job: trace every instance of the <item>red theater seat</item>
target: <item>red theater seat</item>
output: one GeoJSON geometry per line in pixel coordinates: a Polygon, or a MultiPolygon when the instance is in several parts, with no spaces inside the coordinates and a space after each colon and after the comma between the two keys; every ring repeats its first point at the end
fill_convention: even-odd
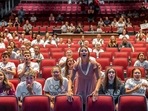
{"type": "Polygon", "coordinates": [[[113,97],[108,95],[100,95],[96,98],[98,99],[94,102],[93,103],[92,96],[88,96],[87,99],[86,111],[115,111],[115,107],[113,97]]]}
{"type": "Polygon", "coordinates": [[[72,96],[73,100],[74,101],[70,102],[67,100],[67,96],[65,95],[59,95],[55,97],[55,104],[54,111],[83,111],[83,107],[82,98],[80,96],[76,95],[72,96]]]}
{"type": "Polygon", "coordinates": [[[27,96],[23,98],[22,107],[22,111],[50,111],[50,100],[48,96],[38,95],[34,96],[36,95],[32,96],[27,96]]]}
{"type": "Polygon", "coordinates": [[[146,98],[145,96],[137,95],[123,95],[119,97],[118,107],[118,111],[147,111],[147,107],[146,98]]]}
{"type": "Polygon", "coordinates": [[[18,101],[16,97],[14,96],[1,96],[0,99],[0,111],[18,111],[18,101]]]}

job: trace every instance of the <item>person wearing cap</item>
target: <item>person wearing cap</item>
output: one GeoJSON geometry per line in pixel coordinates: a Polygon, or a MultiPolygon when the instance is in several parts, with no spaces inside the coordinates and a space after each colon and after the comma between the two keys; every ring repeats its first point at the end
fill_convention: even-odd
{"type": "Polygon", "coordinates": [[[14,63],[13,62],[9,62],[10,56],[9,52],[6,51],[2,53],[2,62],[0,62],[0,68],[4,73],[8,79],[13,79],[15,74],[16,74],[16,67],[14,63]]]}
{"type": "Polygon", "coordinates": [[[34,62],[31,61],[31,55],[30,51],[26,50],[25,52],[24,50],[24,63],[19,64],[17,68],[18,75],[21,81],[25,81],[27,75],[26,75],[28,71],[35,71],[36,72],[36,76],[39,72],[39,67],[38,63],[34,62]]]}
{"type": "Polygon", "coordinates": [[[35,72],[32,70],[31,70],[27,72],[26,75],[26,80],[22,82],[19,83],[16,89],[16,90],[15,94],[18,99],[18,105],[21,106],[22,106],[22,100],[25,96],[38,95],[42,95],[42,86],[39,82],[35,81],[36,76],[36,72],[35,72]]]}

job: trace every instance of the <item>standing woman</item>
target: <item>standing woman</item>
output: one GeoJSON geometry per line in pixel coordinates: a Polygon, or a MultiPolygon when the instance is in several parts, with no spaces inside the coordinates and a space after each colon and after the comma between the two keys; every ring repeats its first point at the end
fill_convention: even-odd
{"type": "Polygon", "coordinates": [[[0,71],[0,96],[6,96],[11,95],[15,95],[15,92],[13,84],[9,82],[6,76],[3,71],[0,71]]]}
{"type": "Polygon", "coordinates": [[[68,83],[68,79],[64,77],[62,77],[61,72],[61,68],[58,66],[54,66],[51,71],[52,75],[52,77],[47,78],[47,81],[46,79],[44,87],[43,89],[45,93],[45,95],[47,95],[50,99],[51,101],[50,106],[51,104],[51,109],[55,108],[54,107],[54,100],[55,96],[62,94],[66,94],[67,93],[68,83]]]}
{"type": "Polygon", "coordinates": [[[94,96],[97,92],[98,94],[98,90],[100,86],[101,79],[99,79],[100,69],[100,64],[97,64],[96,61],[94,61],[90,60],[90,55],[89,51],[87,47],[84,46],[80,48],[79,53],[80,59],[78,59],[76,63],[74,65],[73,71],[70,77],[68,84],[68,97],[71,97],[73,94],[72,89],[72,85],[74,81],[75,77],[76,78],[76,82],[74,83],[76,83],[74,87],[75,91],[75,94],[83,96],[82,97],[85,104],[86,97],[92,93],[92,91],[94,96]],[[96,89],[95,86],[95,84],[96,85],[96,89]],[[97,83],[97,86],[96,84],[97,83]]]}
{"type": "Polygon", "coordinates": [[[118,103],[117,105],[118,101],[118,97],[123,94],[124,94],[125,90],[124,91],[124,86],[117,76],[117,74],[116,70],[111,67],[109,67],[105,72],[105,79],[103,81],[99,90],[99,94],[102,94],[109,95],[113,96],[116,107],[116,111],[117,111],[118,107],[118,103]]]}

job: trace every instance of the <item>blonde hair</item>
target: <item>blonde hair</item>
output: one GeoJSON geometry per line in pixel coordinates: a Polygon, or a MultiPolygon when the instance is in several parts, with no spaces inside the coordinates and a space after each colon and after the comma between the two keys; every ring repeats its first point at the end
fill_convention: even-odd
{"type": "Polygon", "coordinates": [[[36,72],[32,70],[30,70],[26,72],[25,75],[28,76],[32,76],[36,77],[36,72]]]}

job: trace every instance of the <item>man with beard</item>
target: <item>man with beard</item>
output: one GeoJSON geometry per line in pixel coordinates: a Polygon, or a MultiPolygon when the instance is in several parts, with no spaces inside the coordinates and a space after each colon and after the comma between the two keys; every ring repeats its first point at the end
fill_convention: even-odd
{"type": "Polygon", "coordinates": [[[131,48],[132,50],[132,52],[134,52],[134,48],[130,42],[127,41],[129,40],[125,37],[123,37],[122,40],[121,44],[119,46],[119,50],[122,48],[131,48]]]}

